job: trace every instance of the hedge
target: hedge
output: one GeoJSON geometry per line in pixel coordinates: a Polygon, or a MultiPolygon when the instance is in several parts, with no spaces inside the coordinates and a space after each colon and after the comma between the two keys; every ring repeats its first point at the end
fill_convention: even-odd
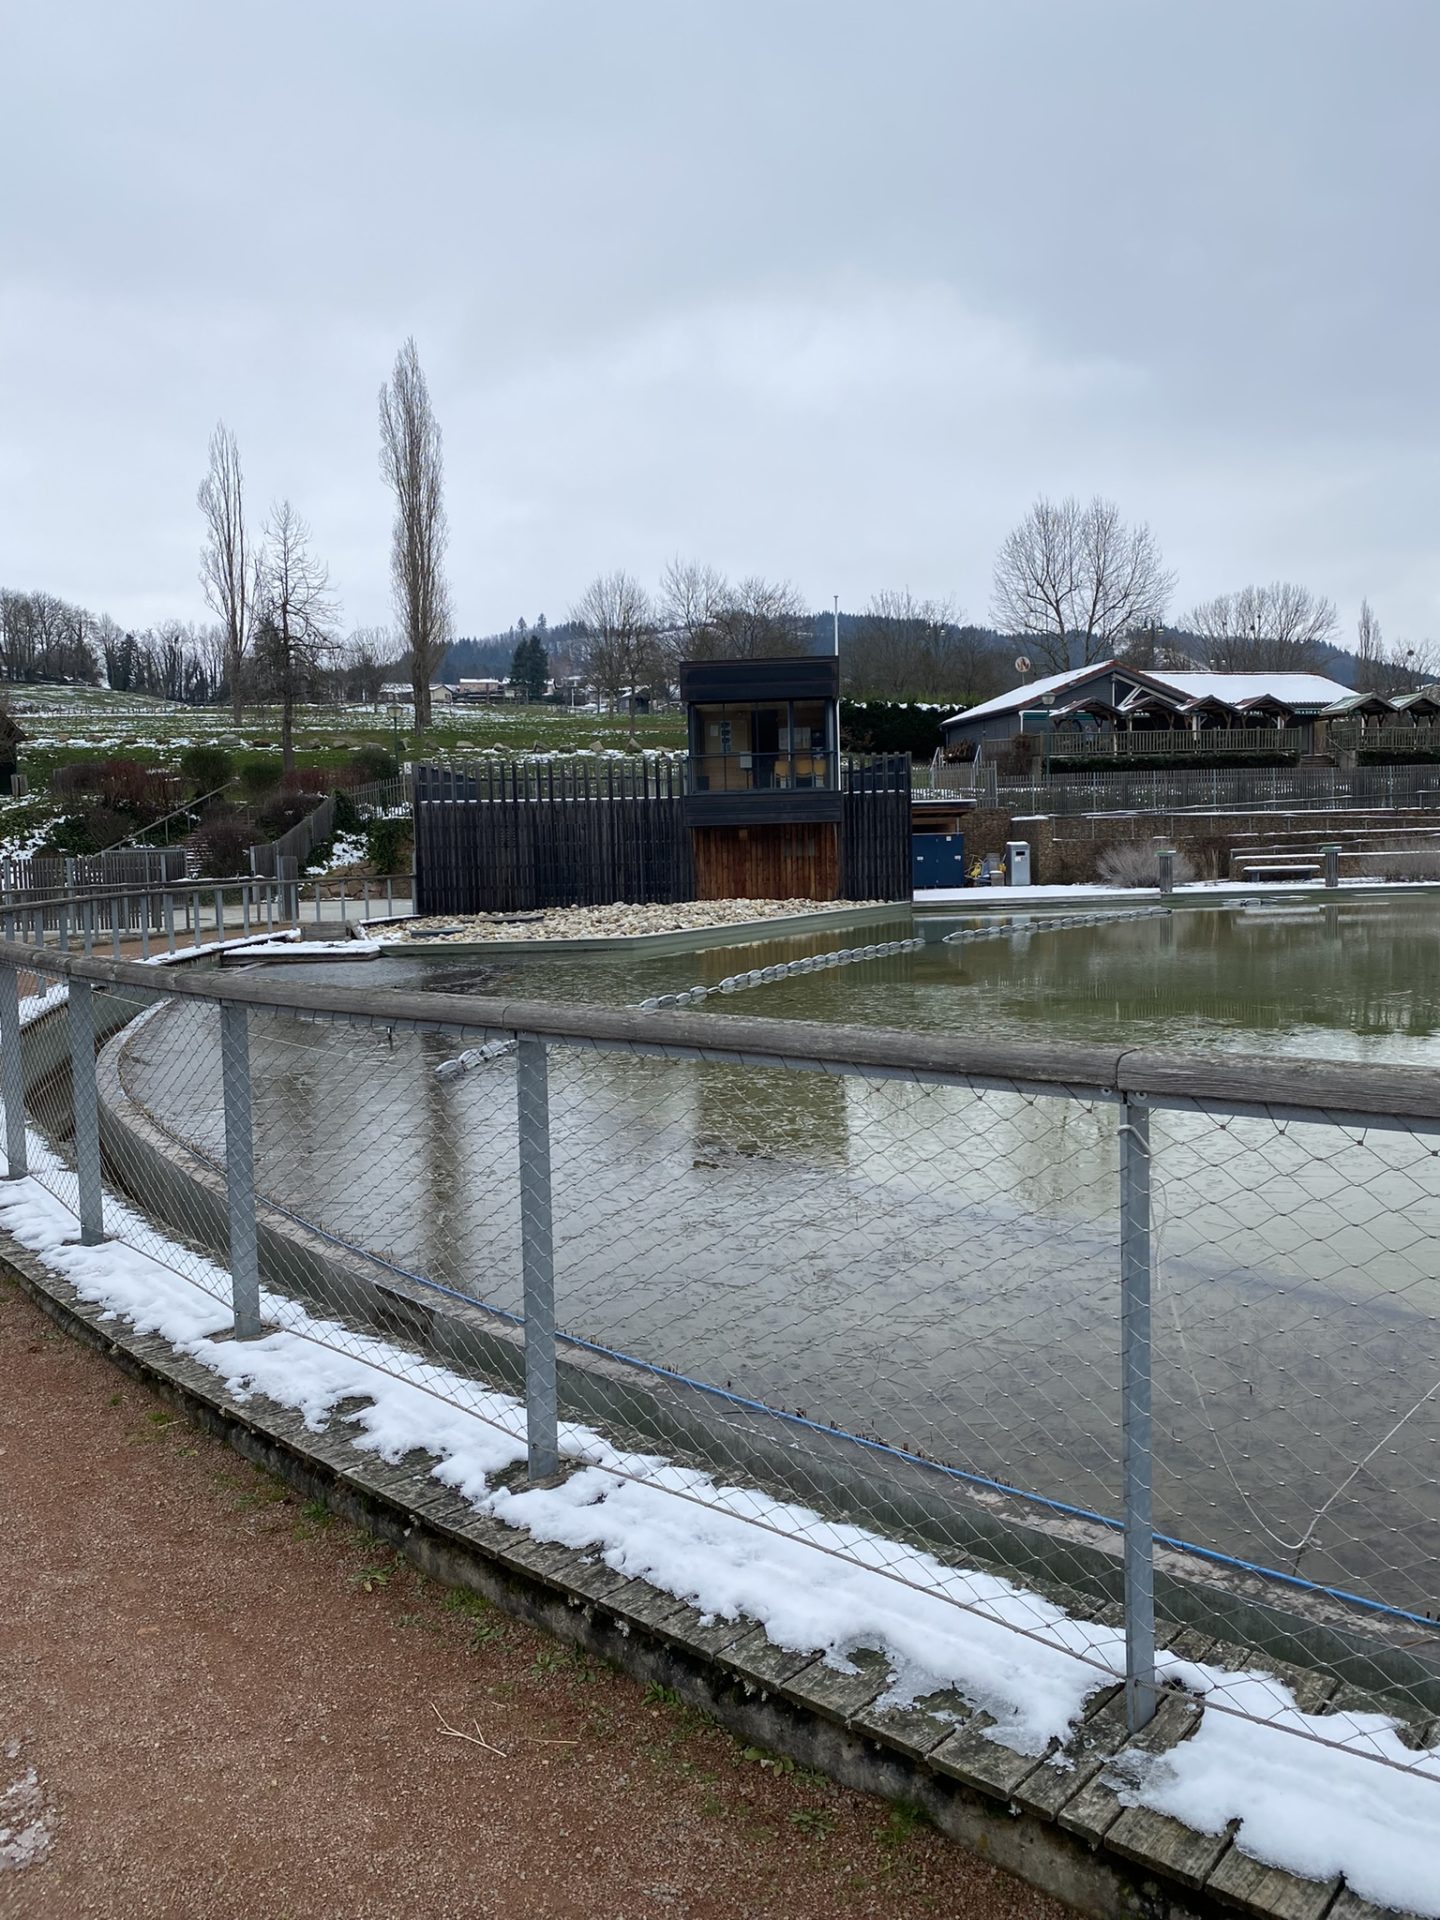
{"type": "Polygon", "coordinates": [[[950,709],[913,702],[870,700],[862,702],[840,701],[841,746],[855,752],[904,753],[929,761],[942,743],[940,723],[950,709]]]}

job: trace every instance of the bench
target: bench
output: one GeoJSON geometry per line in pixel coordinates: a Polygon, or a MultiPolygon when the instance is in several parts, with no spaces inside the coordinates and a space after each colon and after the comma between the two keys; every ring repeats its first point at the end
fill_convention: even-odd
{"type": "Polygon", "coordinates": [[[1308,861],[1294,862],[1269,862],[1245,863],[1238,876],[1245,881],[1259,881],[1263,882],[1313,880],[1320,878],[1322,871],[1321,863],[1308,861]]]}

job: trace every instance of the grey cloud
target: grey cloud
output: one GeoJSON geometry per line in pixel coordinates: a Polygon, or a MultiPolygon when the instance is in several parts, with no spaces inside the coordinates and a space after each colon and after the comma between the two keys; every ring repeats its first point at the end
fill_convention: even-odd
{"type": "Polygon", "coordinates": [[[1351,609],[1367,592],[1394,634],[1437,630],[1434,193],[1440,145],[1429,97],[1440,19],[1428,1],[1011,0],[1011,4],[641,4],[110,6],[78,1],[7,16],[0,304],[0,581],[49,588],[136,621],[199,610],[193,492],[216,416],[238,431],[257,509],[283,491],[308,513],[354,622],[386,617],[388,504],[376,471],[375,395],[401,337],[416,333],[446,434],[457,615],[470,632],[565,608],[601,565],[653,573],[676,550],[793,577],[817,603],[904,582],[985,613],[994,545],[1038,490],[1105,490],[1154,525],[1180,575],[1181,604],[1260,576],[1299,576],[1351,609]]]}

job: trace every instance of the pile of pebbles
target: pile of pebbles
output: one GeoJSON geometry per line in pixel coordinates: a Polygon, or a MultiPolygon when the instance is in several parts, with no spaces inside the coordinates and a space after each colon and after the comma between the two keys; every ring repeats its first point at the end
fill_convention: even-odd
{"type": "Polygon", "coordinates": [[[494,913],[409,919],[392,930],[374,931],[378,938],[463,943],[590,939],[685,932],[882,905],[877,901],[816,901],[808,899],[732,899],[661,904],[616,904],[600,906],[557,908],[536,912],[494,913]]]}

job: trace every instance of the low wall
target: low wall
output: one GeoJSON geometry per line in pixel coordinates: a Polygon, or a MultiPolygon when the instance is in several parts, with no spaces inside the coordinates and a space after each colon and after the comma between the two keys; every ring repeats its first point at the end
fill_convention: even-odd
{"type": "Polygon", "coordinates": [[[1040,885],[1076,885],[1100,880],[1099,861],[1108,848],[1136,843],[1148,845],[1158,838],[1187,855],[1198,878],[1227,878],[1231,853],[1252,843],[1256,836],[1290,835],[1319,841],[1393,825],[1427,825],[1427,816],[1393,811],[1312,810],[1297,807],[1293,810],[1199,813],[1148,813],[1080,815],[1021,815],[998,809],[977,809],[964,817],[967,859],[988,853],[998,861],[1007,840],[1023,840],[1030,844],[1032,880],[1040,885]]]}

